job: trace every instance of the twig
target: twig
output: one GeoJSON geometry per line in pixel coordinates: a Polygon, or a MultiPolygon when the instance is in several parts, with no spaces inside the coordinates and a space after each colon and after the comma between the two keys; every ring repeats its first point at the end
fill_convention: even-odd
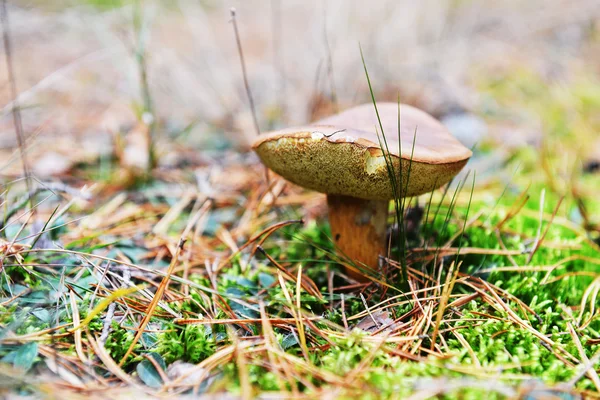
{"type": "Polygon", "coordinates": [[[240,341],[234,329],[230,327],[228,330],[228,336],[232,338],[233,345],[235,346],[234,354],[236,362],[236,368],[238,371],[238,375],[242,394],[241,398],[244,400],[250,400],[254,398],[251,384],[249,371],[244,349],[240,344],[240,341]]]}
{"type": "Polygon", "coordinates": [[[157,161],[155,151],[156,129],[156,122],[157,120],[151,95],[148,77],[147,59],[146,54],[145,41],[143,35],[144,27],[141,0],[136,0],[133,10],[133,24],[135,39],[135,44],[134,53],[139,71],[139,75],[143,105],[143,109],[142,122],[146,125],[148,129],[146,133],[147,137],[148,163],[146,172],[149,173],[155,166],[157,161]]]}
{"type": "MultiPolygon", "coordinates": [[[[300,281],[302,287],[307,293],[320,299],[323,299],[322,295],[320,291],[312,279],[308,277],[304,276],[300,281]]],[[[297,277],[281,265],[260,246],[256,247],[272,264],[278,268],[280,272],[293,282],[297,282],[297,277]]]]}
{"type": "MultiPolygon", "coordinates": [[[[103,321],[103,326],[100,338],[98,340],[103,346],[106,341],[111,330],[111,326],[114,315],[116,308],[117,302],[113,302],[108,306],[107,312],[103,321]]],[[[129,287],[131,283],[130,280],[131,275],[130,270],[126,265],[123,270],[123,280],[121,284],[121,288],[125,288],[129,287]]],[[[106,272],[111,267],[109,262],[106,267],[106,272]]]]}
{"type": "MultiPolygon", "coordinates": [[[[261,134],[256,112],[254,101],[248,81],[246,68],[244,56],[236,18],[236,10],[233,6],[230,10],[231,20],[234,29],[234,33],[240,61],[244,84],[248,99],[256,135],[257,137],[261,134]]],[[[268,168],[264,165],[264,175],[268,190],[271,193],[270,177],[268,168]]]]}
{"type": "Polygon", "coordinates": [[[578,350],[579,354],[582,359],[582,367],[578,374],[566,383],[569,390],[573,388],[578,381],[583,375],[587,375],[594,384],[597,390],[600,391],[600,379],[594,367],[600,358],[600,351],[598,351],[593,355],[591,361],[587,356],[579,338],[577,333],[569,321],[567,325],[569,332],[578,350]]]}
{"type": "Polygon", "coordinates": [[[2,0],[1,4],[0,17],[3,28],[3,39],[5,54],[6,65],[8,74],[11,95],[13,120],[19,149],[19,153],[21,158],[26,185],[29,196],[28,200],[35,216],[36,211],[32,203],[31,189],[29,180],[30,174],[29,168],[25,152],[25,144],[22,121],[19,104],[17,99],[18,93],[16,82],[16,78],[12,58],[12,46],[10,34],[9,17],[6,2],[6,0],[2,0]]]}
{"type": "Polygon", "coordinates": [[[103,363],[108,371],[110,372],[123,382],[137,389],[139,386],[133,378],[120,368],[110,356],[103,346],[97,343],[93,335],[87,329],[86,331],[88,342],[94,352],[103,363]]]}
{"type": "Polygon", "coordinates": [[[327,30],[327,2],[323,2],[323,29],[324,39],[327,55],[327,73],[330,85],[331,95],[331,100],[333,104],[334,108],[334,112],[338,112],[338,107],[337,94],[336,90],[334,77],[333,72],[333,65],[330,46],[329,45],[327,30]]]}
{"type": "Polygon", "coordinates": [[[281,10],[281,0],[271,0],[271,23],[273,47],[273,61],[276,69],[279,74],[278,89],[279,104],[278,105],[283,116],[286,111],[286,92],[285,71],[283,51],[283,47],[281,45],[282,31],[283,33],[281,10]]]}
{"type": "Polygon", "coordinates": [[[110,262],[107,262],[107,264],[103,271],[101,276],[92,295],[90,299],[88,308],[88,312],[92,310],[94,306],[94,303],[102,283],[106,277],[107,274],[109,270],[110,264],[110,262]]]}
{"type": "Polygon", "coordinates": [[[111,328],[112,321],[114,317],[114,313],[116,309],[116,303],[114,302],[108,306],[107,312],[103,321],[103,325],[101,335],[98,340],[100,344],[104,345],[107,339],[110,332],[111,328]]]}
{"type": "Polygon", "coordinates": [[[363,294],[361,293],[360,292],[360,296],[364,306],[369,316],[377,328],[381,327],[380,326],[380,325],[376,320],[371,312],[369,307],[363,294]]]}
{"type": "Polygon", "coordinates": [[[256,134],[258,137],[260,134],[260,130],[257,118],[254,102],[252,95],[247,77],[247,73],[245,63],[240,37],[236,20],[236,10],[233,6],[230,10],[231,17],[231,21],[233,25],[236,42],[239,55],[242,72],[245,88],[248,98],[249,103],[251,110],[254,125],[256,134]]]}
{"type": "Polygon", "coordinates": [[[346,315],[345,310],[345,300],[344,293],[342,293],[341,296],[341,304],[342,318],[344,326],[345,329],[348,330],[348,324],[346,315]]]}

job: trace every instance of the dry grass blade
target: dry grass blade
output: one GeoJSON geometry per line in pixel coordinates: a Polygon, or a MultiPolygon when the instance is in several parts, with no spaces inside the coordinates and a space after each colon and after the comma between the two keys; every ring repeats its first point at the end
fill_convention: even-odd
{"type": "Polygon", "coordinates": [[[229,328],[228,331],[233,343],[237,369],[241,387],[242,399],[248,400],[253,398],[253,392],[249,377],[248,364],[244,351],[244,350],[240,345],[240,341],[233,329],[229,328]]]}
{"type": "MultiPolygon", "coordinates": [[[[532,249],[527,261],[527,264],[529,264],[533,258],[539,247],[544,240],[561,205],[564,198],[565,197],[561,197],[558,202],[558,203],[553,212],[550,220],[547,224],[546,228],[541,236],[537,235],[535,242],[533,249],[532,249]]],[[[541,219],[539,226],[541,230],[541,219]]]]}
{"type": "MultiPolygon", "coordinates": [[[[597,391],[600,393],[600,379],[597,372],[594,368],[595,362],[591,362],[589,358],[588,358],[577,333],[570,322],[567,325],[571,336],[577,348],[582,361],[583,368],[583,372],[591,379],[595,386],[597,391]]],[[[599,361],[596,356],[600,355],[600,349],[597,354],[592,357],[595,361],[599,361]]]]}
{"type": "Polygon", "coordinates": [[[106,351],[103,346],[98,343],[91,333],[86,332],[87,339],[95,354],[103,363],[109,372],[110,372],[119,379],[124,382],[134,387],[139,387],[139,386],[131,377],[131,376],[121,369],[110,356],[106,351]]]}
{"type": "MultiPolygon", "coordinates": [[[[303,359],[275,348],[274,353],[276,354],[281,358],[289,362],[293,367],[306,372],[310,377],[323,380],[329,384],[336,385],[343,387],[347,387],[352,385],[352,383],[347,381],[342,377],[326,370],[319,368],[313,364],[303,359]]],[[[377,342],[380,342],[380,338],[377,338],[377,342]]]]}
{"type": "Polygon", "coordinates": [[[459,265],[453,262],[447,274],[446,284],[444,285],[437,312],[436,317],[434,329],[432,336],[431,350],[434,350],[438,334],[443,317],[446,310],[447,305],[455,283],[457,279],[459,265]]]}
{"type": "Polygon", "coordinates": [[[179,216],[182,212],[194,198],[194,194],[187,194],[174,205],[169,210],[153,228],[153,233],[158,234],[165,234],[171,225],[179,216]]]}
{"type": "Polygon", "coordinates": [[[243,52],[240,36],[237,24],[236,15],[236,8],[230,8],[231,22],[233,26],[235,38],[241,66],[244,84],[250,107],[253,119],[254,126],[257,137],[260,135],[260,130],[257,117],[254,101],[248,80],[247,76],[246,65],[243,52]]]}
{"type": "MultiPolygon", "coordinates": [[[[178,318],[173,321],[175,324],[186,325],[191,325],[198,324],[202,325],[235,324],[251,324],[262,323],[265,321],[261,318],[253,318],[239,319],[235,318],[229,319],[196,319],[182,318],[178,318]]],[[[293,318],[269,318],[269,324],[276,325],[283,325],[297,321],[293,318]]],[[[320,321],[325,318],[316,316],[314,317],[304,317],[305,320],[320,321]]]]}
{"type": "Polygon", "coordinates": [[[299,279],[286,269],[282,266],[265,251],[261,247],[257,247],[269,261],[279,269],[280,273],[283,273],[290,281],[298,282],[305,291],[311,295],[320,299],[324,298],[321,293],[321,292],[313,281],[309,278],[305,276],[301,276],[299,279]]]}
{"type": "Polygon", "coordinates": [[[363,294],[361,293],[360,292],[360,296],[366,311],[370,319],[373,323],[375,327],[379,328],[380,324],[379,323],[374,317],[363,294]]]}
{"type": "Polygon", "coordinates": [[[265,303],[259,303],[263,335],[267,349],[267,356],[273,368],[272,369],[276,376],[279,388],[283,391],[285,387],[285,382],[289,382],[294,396],[299,396],[298,386],[293,376],[293,371],[288,366],[285,361],[279,359],[274,352],[273,349],[279,349],[279,345],[271,324],[271,320],[267,315],[264,304],[265,303]],[[285,380],[280,371],[282,369],[285,376],[285,380]]]}
{"type": "Polygon", "coordinates": [[[34,215],[33,210],[29,210],[28,213],[27,219],[25,221],[20,227],[19,229],[9,244],[6,245],[3,252],[2,257],[0,260],[0,266],[4,264],[5,261],[9,254],[14,251],[13,247],[14,247],[17,239],[20,235],[25,227],[29,222],[34,215]]]}
{"type": "Polygon", "coordinates": [[[583,294],[581,301],[579,314],[577,318],[579,329],[582,329],[590,323],[594,317],[596,312],[597,300],[598,295],[600,292],[600,276],[597,276],[592,282],[586,289],[583,294]],[[583,321],[583,317],[586,311],[586,305],[588,302],[588,298],[590,305],[589,314],[590,316],[587,321],[583,321]]]}
{"type": "Polygon", "coordinates": [[[154,312],[154,311],[160,300],[169,282],[172,273],[177,263],[185,241],[182,237],[179,242],[168,269],[165,276],[162,280],[160,285],[157,290],[141,322],[130,346],[118,365],[122,366],[126,360],[132,353],[135,346],[141,337],[154,312]]]}
{"type": "Polygon", "coordinates": [[[290,306],[292,316],[293,316],[298,333],[303,332],[299,339],[300,343],[300,348],[305,358],[308,359],[308,351],[306,345],[306,340],[304,334],[303,327],[301,319],[301,312],[299,308],[294,309],[294,302],[286,286],[286,283],[281,272],[278,275],[278,279],[283,293],[290,306]]]}
{"type": "Polygon", "coordinates": [[[524,251],[516,250],[488,249],[482,248],[464,247],[460,248],[454,247],[437,248],[419,248],[411,249],[411,252],[418,254],[421,253],[433,253],[437,252],[439,256],[455,255],[459,253],[462,255],[474,254],[483,255],[503,255],[507,256],[518,255],[522,255],[524,251]]]}
{"type": "Polygon", "coordinates": [[[60,330],[65,329],[71,325],[70,323],[66,324],[60,325],[30,333],[21,335],[11,336],[10,335],[0,339],[0,343],[20,342],[33,341],[40,341],[47,340],[52,337],[57,338],[69,336],[71,335],[71,332],[62,333],[53,335],[51,337],[46,335],[60,330]]]}
{"type": "Polygon", "coordinates": [[[12,55],[12,41],[10,29],[9,17],[6,0],[1,0],[0,7],[0,19],[2,23],[3,31],[3,40],[6,64],[8,75],[11,98],[11,105],[13,118],[13,122],[16,136],[26,184],[29,204],[33,215],[37,214],[32,202],[32,193],[30,179],[30,170],[25,151],[25,139],[23,129],[23,125],[20,106],[18,100],[18,92],[14,65],[12,55]]]}
{"type": "Polygon", "coordinates": [[[452,334],[457,338],[462,345],[467,351],[472,361],[473,365],[477,368],[481,368],[481,363],[478,358],[475,352],[469,343],[464,337],[458,330],[451,330],[452,334]]]}
{"type": "Polygon", "coordinates": [[[341,305],[342,315],[342,319],[344,326],[345,330],[348,330],[348,319],[346,315],[345,306],[345,297],[343,293],[341,295],[341,305]]]}
{"type": "MultiPolygon", "coordinates": [[[[496,293],[496,294],[500,294],[507,299],[517,304],[524,314],[528,313],[532,315],[537,316],[537,315],[533,309],[515,296],[504,290],[488,282],[484,286],[484,281],[480,278],[473,277],[473,279],[469,280],[464,280],[460,282],[471,287],[480,289],[484,289],[488,287],[492,288],[496,293]]],[[[482,293],[478,291],[479,295],[482,293]]]]}
{"type": "MultiPolygon", "coordinates": [[[[23,254],[36,253],[60,253],[76,255],[82,257],[86,257],[93,258],[108,262],[133,268],[140,271],[151,275],[155,274],[164,278],[167,276],[167,272],[144,267],[127,261],[95,254],[90,254],[72,250],[60,249],[25,249],[18,252],[23,254]]],[[[173,275],[169,278],[175,281],[189,285],[191,287],[197,288],[205,292],[216,294],[220,294],[215,290],[192,281],[183,279],[177,276],[173,275]]],[[[241,301],[232,297],[232,298],[233,301],[241,301]]],[[[113,275],[109,270],[108,274],[113,275]]]]}
{"type": "Polygon", "coordinates": [[[348,381],[352,382],[355,381],[370,367],[378,352],[386,343],[387,339],[387,335],[385,335],[380,338],[379,342],[376,342],[369,353],[362,359],[358,366],[356,366],[350,374],[346,377],[348,381]]]}
{"type": "Polygon", "coordinates": [[[302,265],[299,265],[296,283],[296,313],[298,319],[297,322],[298,335],[300,339],[300,344],[306,359],[308,360],[308,351],[305,334],[303,321],[301,320],[302,316],[301,296],[302,280],[302,265]]]}
{"type": "MultiPolygon", "coordinates": [[[[229,256],[229,257],[219,264],[219,269],[223,268],[224,266],[229,264],[233,258],[246,248],[258,240],[264,235],[267,236],[260,242],[262,243],[270,235],[277,230],[285,226],[298,223],[303,223],[303,220],[291,220],[287,221],[279,222],[273,225],[266,228],[262,231],[251,238],[235,252],[229,256]]],[[[257,250],[258,248],[261,246],[257,246],[257,250]]]]}
{"type": "MultiPolygon", "coordinates": [[[[562,347],[552,340],[535,329],[516,314],[500,297],[491,287],[486,281],[482,281],[483,284],[497,303],[511,318],[514,321],[523,328],[527,330],[539,339],[550,348],[556,349],[558,351],[564,356],[577,363],[578,360],[562,347]]],[[[572,368],[573,363],[564,361],[572,368]]]]}
{"type": "Polygon", "coordinates": [[[502,220],[497,223],[494,230],[501,230],[505,223],[506,223],[520,212],[526,204],[529,198],[530,197],[528,193],[530,186],[530,184],[514,202],[513,206],[502,220]]]}
{"type": "MultiPolygon", "coordinates": [[[[82,338],[82,333],[80,329],[74,331],[75,350],[78,356],[82,363],[86,364],[88,361],[83,351],[82,338]]],[[[76,300],[75,292],[72,290],[70,290],[70,301],[72,313],[73,323],[74,326],[80,326],[80,320],[79,311],[76,300]]]]}
{"type": "Polygon", "coordinates": [[[122,288],[116,290],[106,297],[94,307],[94,309],[89,312],[84,320],[79,324],[74,326],[70,331],[76,331],[86,327],[91,321],[105,309],[114,301],[129,294],[136,292],[140,289],[136,287],[130,288],[122,288]]]}
{"type": "MultiPolygon", "coordinates": [[[[209,374],[212,369],[219,365],[221,365],[230,361],[234,358],[236,350],[236,345],[228,345],[218,350],[212,355],[193,367],[177,378],[172,380],[168,385],[164,385],[162,389],[163,392],[171,388],[180,387],[189,387],[189,384],[184,381],[194,374],[196,380],[194,384],[197,388],[209,374]],[[199,373],[199,377],[195,375],[199,373]]],[[[246,340],[239,343],[238,348],[246,349],[252,347],[254,351],[263,351],[264,340],[260,339],[258,340],[246,340]]]]}

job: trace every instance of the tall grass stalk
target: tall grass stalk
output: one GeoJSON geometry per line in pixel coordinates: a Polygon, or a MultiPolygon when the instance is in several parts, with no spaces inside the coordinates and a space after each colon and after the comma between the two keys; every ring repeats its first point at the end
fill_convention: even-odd
{"type": "Polygon", "coordinates": [[[10,31],[9,13],[7,7],[6,0],[0,1],[0,20],[2,24],[2,34],[5,53],[5,59],[8,76],[10,91],[12,107],[13,122],[23,169],[28,196],[28,202],[34,216],[37,210],[33,206],[33,193],[31,187],[30,176],[30,172],[25,150],[25,141],[20,107],[18,100],[18,91],[16,81],[16,76],[13,63],[12,54],[12,43],[10,31]]]}
{"type": "Polygon", "coordinates": [[[411,171],[417,132],[415,128],[410,159],[406,177],[406,187],[401,186],[404,181],[402,165],[401,125],[400,110],[400,98],[398,95],[398,168],[399,172],[394,165],[394,160],[389,148],[387,140],[381,120],[376,101],[372,85],[361,46],[359,46],[362,62],[372,101],[378,122],[379,128],[375,127],[380,146],[386,163],[386,167],[392,190],[395,214],[395,220],[398,226],[398,240],[397,244],[399,253],[399,262],[401,266],[401,280],[408,280],[407,267],[406,236],[405,222],[404,218],[407,201],[406,195],[411,171]]]}
{"type": "Polygon", "coordinates": [[[141,119],[143,123],[147,125],[147,146],[148,160],[146,173],[150,173],[157,163],[157,159],[155,147],[157,124],[157,119],[149,83],[147,59],[146,40],[146,34],[143,9],[142,0],[136,0],[133,7],[133,18],[132,18],[134,34],[135,38],[134,53],[139,76],[142,101],[142,108],[141,119]]]}

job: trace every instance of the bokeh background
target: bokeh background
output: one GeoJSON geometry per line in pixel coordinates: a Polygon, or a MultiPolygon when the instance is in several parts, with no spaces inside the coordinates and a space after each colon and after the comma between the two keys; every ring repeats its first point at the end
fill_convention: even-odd
{"type": "MultiPolygon", "coordinates": [[[[255,134],[245,91],[229,10],[235,6],[251,91],[255,101],[260,128],[264,130],[307,121],[370,100],[359,49],[361,44],[378,100],[400,100],[418,106],[442,119],[467,146],[493,144],[496,149],[529,146],[539,149],[545,137],[550,137],[558,127],[543,102],[531,108],[531,97],[554,98],[568,109],[567,118],[583,118],[568,141],[581,144],[568,162],[571,167],[575,157],[584,163],[600,158],[597,129],[598,115],[591,107],[599,104],[600,42],[600,2],[593,0],[547,0],[490,2],[485,0],[366,1],[354,0],[311,1],[301,0],[221,1],[199,0],[143,1],[97,0],[57,1],[8,1],[12,51],[28,157],[34,175],[43,176],[68,174],[75,164],[114,156],[116,142],[123,143],[128,159],[135,159],[135,131],[140,124],[152,124],[161,166],[177,165],[187,153],[227,149],[245,151],[255,134]]],[[[0,175],[16,177],[21,173],[11,113],[12,101],[3,50],[0,78],[0,175]]],[[[488,159],[484,169],[496,165],[488,159]]]]}
{"type": "MultiPolygon", "coordinates": [[[[3,34],[0,48],[0,395],[23,385],[33,392],[116,399],[180,393],[204,380],[207,389],[251,396],[272,389],[271,397],[295,395],[297,378],[308,396],[327,398],[368,395],[422,398],[464,387],[533,398],[551,397],[550,386],[572,399],[599,393],[600,380],[590,367],[599,361],[600,329],[598,307],[600,251],[600,0],[230,0],[0,0],[3,34]],[[453,185],[409,202],[402,225],[389,229],[399,260],[406,259],[411,276],[405,281],[394,253],[380,279],[368,284],[353,282],[337,264],[351,265],[336,250],[328,231],[325,195],[297,187],[266,172],[249,145],[256,137],[229,8],[234,7],[260,131],[307,122],[371,100],[360,50],[361,45],[376,99],[414,104],[440,119],[475,154],[453,185]],[[21,154],[11,111],[21,110],[23,143],[21,154]],[[139,284],[140,290],[117,301],[121,289],[139,284]],[[191,380],[166,388],[192,370],[191,380]],[[396,295],[410,286],[410,300],[396,295]],[[35,179],[22,179],[26,164],[35,179]],[[22,371],[14,374],[6,368],[10,364],[22,371]],[[314,314],[314,323],[300,318],[314,314]]],[[[478,398],[479,390],[456,396],[478,398]]]]}

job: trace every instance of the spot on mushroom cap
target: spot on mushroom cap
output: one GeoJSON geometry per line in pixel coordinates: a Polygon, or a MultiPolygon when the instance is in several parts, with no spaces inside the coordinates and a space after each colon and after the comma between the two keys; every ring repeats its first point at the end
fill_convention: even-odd
{"type": "MultiPolygon", "coordinates": [[[[253,147],[263,163],[277,173],[295,184],[324,193],[352,196],[357,198],[385,200],[394,198],[384,154],[376,137],[380,127],[372,104],[364,104],[308,125],[280,130],[263,135],[256,140],[253,147]]],[[[394,168],[398,175],[400,165],[402,169],[403,187],[408,187],[404,196],[413,196],[428,192],[445,184],[464,167],[472,153],[450,134],[442,124],[426,113],[408,105],[400,105],[400,127],[401,153],[399,153],[398,130],[398,105],[394,103],[377,103],[378,109],[394,168]],[[415,130],[414,153],[411,160],[415,130]],[[410,162],[411,176],[407,179],[410,162]]]]}

